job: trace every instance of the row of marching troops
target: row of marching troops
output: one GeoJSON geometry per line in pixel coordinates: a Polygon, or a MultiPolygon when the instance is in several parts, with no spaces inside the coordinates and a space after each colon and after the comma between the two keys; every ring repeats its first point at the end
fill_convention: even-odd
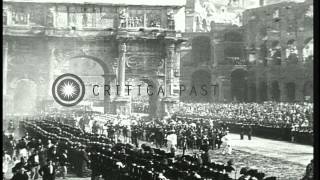
{"type": "MultiPolygon", "coordinates": [[[[132,143],[138,147],[138,141],[141,140],[145,141],[152,142],[158,147],[168,147],[168,143],[167,136],[171,134],[177,134],[177,141],[178,142],[174,143],[176,149],[177,148],[186,150],[191,149],[200,149],[206,151],[210,149],[220,148],[223,142],[223,138],[226,134],[228,132],[228,128],[224,125],[218,125],[212,126],[199,122],[195,122],[191,119],[185,120],[187,119],[179,119],[185,123],[183,124],[174,124],[162,123],[160,122],[147,124],[143,122],[136,124],[138,125],[125,126],[105,124],[103,128],[103,131],[99,131],[98,128],[97,121],[94,122],[92,128],[92,133],[96,134],[100,132],[104,135],[109,138],[114,142],[118,142],[119,137],[124,137],[124,142],[132,143]],[[188,125],[191,121],[194,122],[195,126],[188,125]]],[[[72,126],[76,123],[71,123],[72,126]]],[[[79,126],[83,131],[85,130],[79,126]]]]}
{"type": "MultiPolygon", "coordinates": [[[[78,128],[57,122],[44,120],[35,122],[30,120],[23,123],[23,127],[27,133],[16,145],[16,149],[18,156],[21,160],[13,167],[14,179],[22,180],[25,175],[24,171],[30,172],[31,179],[36,179],[39,174],[45,179],[53,179],[60,174],[65,178],[69,169],[81,177],[90,175],[93,179],[100,177],[106,180],[108,179],[149,180],[161,180],[170,179],[174,180],[187,179],[235,179],[235,169],[232,160],[225,164],[211,162],[211,154],[207,151],[203,151],[201,154],[177,156],[174,151],[169,152],[143,144],[138,148],[131,144],[127,143],[116,142],[107,136],[84,132],[78,128]]],[[[246,177],[250,177],[263,180],[264,174],[252,169],[250,170],[243,170],[243,174],[239,179],[246,177]]]]}

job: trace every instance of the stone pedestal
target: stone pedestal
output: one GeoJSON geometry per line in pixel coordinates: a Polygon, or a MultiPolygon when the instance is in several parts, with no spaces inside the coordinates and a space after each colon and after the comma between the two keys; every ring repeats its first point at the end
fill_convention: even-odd
{"type": "Polygon", "coordinates": [[[123,115],[127,115],[127,116],[131,115],[131,101],[129,96],[119,96],[114,99],[113,104],[115,108],[115,113],[118,114],[123,115]]]}

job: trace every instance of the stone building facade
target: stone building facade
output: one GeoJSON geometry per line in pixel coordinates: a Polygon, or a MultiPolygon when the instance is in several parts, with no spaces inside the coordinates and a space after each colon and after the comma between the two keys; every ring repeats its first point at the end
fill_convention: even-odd
{"type": "Polygon", "coordinates": [[[27,113],[38,112],[49,104],[54,103],[51,92],[51,86],[55,78],[64,73],[74,73],[82,78],[86,86],[86,96],[81,105],[91,102],[95,106],[101,106],[105,112],[113,113],[130,114],[131,102],[135,99],[125,93],[125,85],[133,81],[139,81],[155,87],[164,86],[165,96],[150,96],[150,113],[157,117],[163,114],[165,109],[178,99],[175,89],[179,86],[179,78],[173,73],[179,73],[180,69],[180,45],[183,40],[181,34],[184,30],[184,9],[185,1],[181,0],[175,1],[132,1],[128,0],[114,1],[103,1],[99,0],[66,2],[60,1],[33,1],[5,0],[3,4],[3,45],[5,113],[27,113]],[[109,84],[113,87],[120,84],[120,95],[113,94],[105,96],[103,88],[99,89],[100,95],[96,97],[91,95],[93,84],[109,84]]]}
{"type": "Polygon", "coordinates": [[[254,65],[251,71],[255,72],[256,81],[252,81],[252,87],[256,87],[257,91],[256,96],[250,98],[262,101],[268,100],[283,101],[287,101],[291,102],[296,101],[313,100],[313,9],[312,1],[306,1],[301,3],[287,2],[265,6],[257,9],[247,10],[244,14],[244,23],[246,47],[249,51],[249,55],[254,65]]]}
{"type": "Polygon", "coordinates": [[[216,89],[211,89],[211,94],[205,97],[201,96],[181,96],[181,101],[204,102],[229,102],[233,101],[248,102],[279,101],[291,102],[302,101],[309,101],[313,99],[313,8],[312,0],[299,3],[293,2],[282,2],[245,10],[241,15],[242,25],[238,25],[230,23],[222,23],[210,22],[210,32],[187,32],[183,35],[189,39],[185,46],[182,48],[181,81],[184,84],[206,84],[215,85],[216,89]]]}

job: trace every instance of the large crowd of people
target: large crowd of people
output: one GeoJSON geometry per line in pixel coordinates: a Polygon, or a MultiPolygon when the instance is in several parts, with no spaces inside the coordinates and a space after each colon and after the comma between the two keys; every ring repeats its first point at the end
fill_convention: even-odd
{"type": "MultiPolygon", "coordinates": [[[[12,170],[14,180],[37,179],[41,176],[45,179],[55,179],[56,175],[65,178],[69,170],[80,177],[89,176],[93,178],[100,177],[106,179],[162,180],[199,179],[267,179],[264,174],[255,169],[244,167],[240,170],[241,177],[236,177],[234,162],[231,160],[224,164],[212,162],[210,150],[222,149],[223,154],[227,156],[233,152],[228,135],[229,131],[237,131],[240,135],[240,139],[244,139],[245,134],[250,141],[252,135],[261,134],[280,136],[289,134],[292,140],[298,135],[294,132],[312,134],[313,106],[309,103],[298,104],[280,103],[270,103],[261,104],[253,103],[203,104],[205,103],[192,104],[180,103],[172,117],[167,119],[153,119],[149,121],[138,116],[124,117],[117,115],[76,115],[72,114],[56,115],[50,115],[31,117],[22,121],[19,126],[10,121],[7,126],[7,132],[3,136],[3,175],[12,170]],[[23,137],[17,141],[13,135],[16,128],[22,131],[23,137]],[[10,163],[14,164],[13,169],[8,168],[10,163]],[[183,150],[181,154],[177,154],[177,149],[183,150]]],[[[305,180],[312,176],[312,167],[308,165],[305,180]]]]}
{"type": "Polygon", "coordinates": [[[230,128],[230,132],[241,133],[243,124],[249,124],[252,126],[254,135],[267,138],[278,139],[312,145],[313,141],[313,103],[292,103],[266,102],[262,104],[254,103],[223,103],[219,104],[197,103],[190,104],[186,103],[181,103],[177,106],[176,115],[183,117],[205,118],[214,121],[221,121],[227,124],[230,128]]]}
{"type": "Polygon", "coordinates": [[[99,177],[106,179],[137,179],[141,180],[186,179],[242,179],[245,177],[251,177],[251,179],[266,179],[264,174],[255,169],[243,168],[241,177],[235,177],[235,171],[234,162],[231,160],[224,164],[216,163],[211,161],[212,154],[209,153],[209,149],[219,148],[223,142],[225,143],[226,153],[231,153],[226,138],[228,131],[224,125],[213,125],[208,122],[201,121],[195,122],[190,119],[179,119],[177,124],[175,118],[166,122],[161,121],[153,123],[139,123],[129,126],[116,126],[111,124],[105,125],[108,127],[106,132],[102,131],[102,133],[85,132],[81,127],[67,124],[59,118],[43,117],[36,120],[30,119],[23,121],[22,126],[25,136],[15,143],[12,136],[6,136],[4,150],[8,156],[15,157],[16,161],[15,166],[11,169],[14,174],[13,179],[37,179],[39,175],[46,179],[54,179],[57,175],[65,178],[68,171],[73,171],[78,177],[91,176],[92,178],[99,177]],[[184,152],[188,149],[202,149],[193,155],[184,152]],[[184,149],[183,154],[177,154],[175,150],[177,148],[184,149]],[[212,134],[216,134],[217,141],[212,141],[212,134]],[[155,146],[146,145],[146,142],[154,142],[155,146]],[[167,146],[168,150],[160,149],[167,146]]]}
{"type": "Polygon", "coordinates": [[[278,127],[283,127],[288,125],[292,125],[296,126],[301,130],[312,130],[313,120],[313,103],[292,103],[266,102],[261,104],[257,103],[179,103],[177,111],[176,109],[176,114],[183,116],[192,117],[205,117],[215,119],[220,119],[225,121],[259,123],[267,126],[278,127]]]}
{"type": "MultiPolygon", "coordinates": [[[[211,121],[220,121],[228,125],[232,133],[242,133],[243,126],[250,124],[252,127],[254,135],[266,138],[278,139],[312,145],[313,143],[313,103],[302,102],[302,103],[267,102],[261,103],[189,103],[179,102],[181,103],[174,105],[173,116],[184,118],[207,119],[211,121]]],[[[135,112],[146,113],[148,110],[148,103],[139,103],[134,105],[135,109],[135,112]]]]}

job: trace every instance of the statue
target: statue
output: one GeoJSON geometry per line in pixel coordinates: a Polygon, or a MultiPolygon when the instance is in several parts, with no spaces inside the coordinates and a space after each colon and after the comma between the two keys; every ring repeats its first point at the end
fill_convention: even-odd
{"type": "Polygon", "coordinates": [[[126,26],[127,21],[128,17],[128,13],[126,8],[121,8],[119,11],[119,28],[125,28],[126,26]]]}
{"type": "Polygon", "coordinates": [[[141,27],[142,25],[142,18],[140,17],[135,17],[134,22],[134,27],[141,27]]]}
{"type": "Polygon", "coordinates": [[[168,9],[167,14],[167,19],[168,29],[174,30],[175,28],[174,13],[173,9],[168,9]]]}
{"type": "Polygon", "coordinates": [[[47,26],[52,27],[54,26],[54,14],[55,8],[54,7],[50,8],[47,12],[46,21],[47,26]]]}

